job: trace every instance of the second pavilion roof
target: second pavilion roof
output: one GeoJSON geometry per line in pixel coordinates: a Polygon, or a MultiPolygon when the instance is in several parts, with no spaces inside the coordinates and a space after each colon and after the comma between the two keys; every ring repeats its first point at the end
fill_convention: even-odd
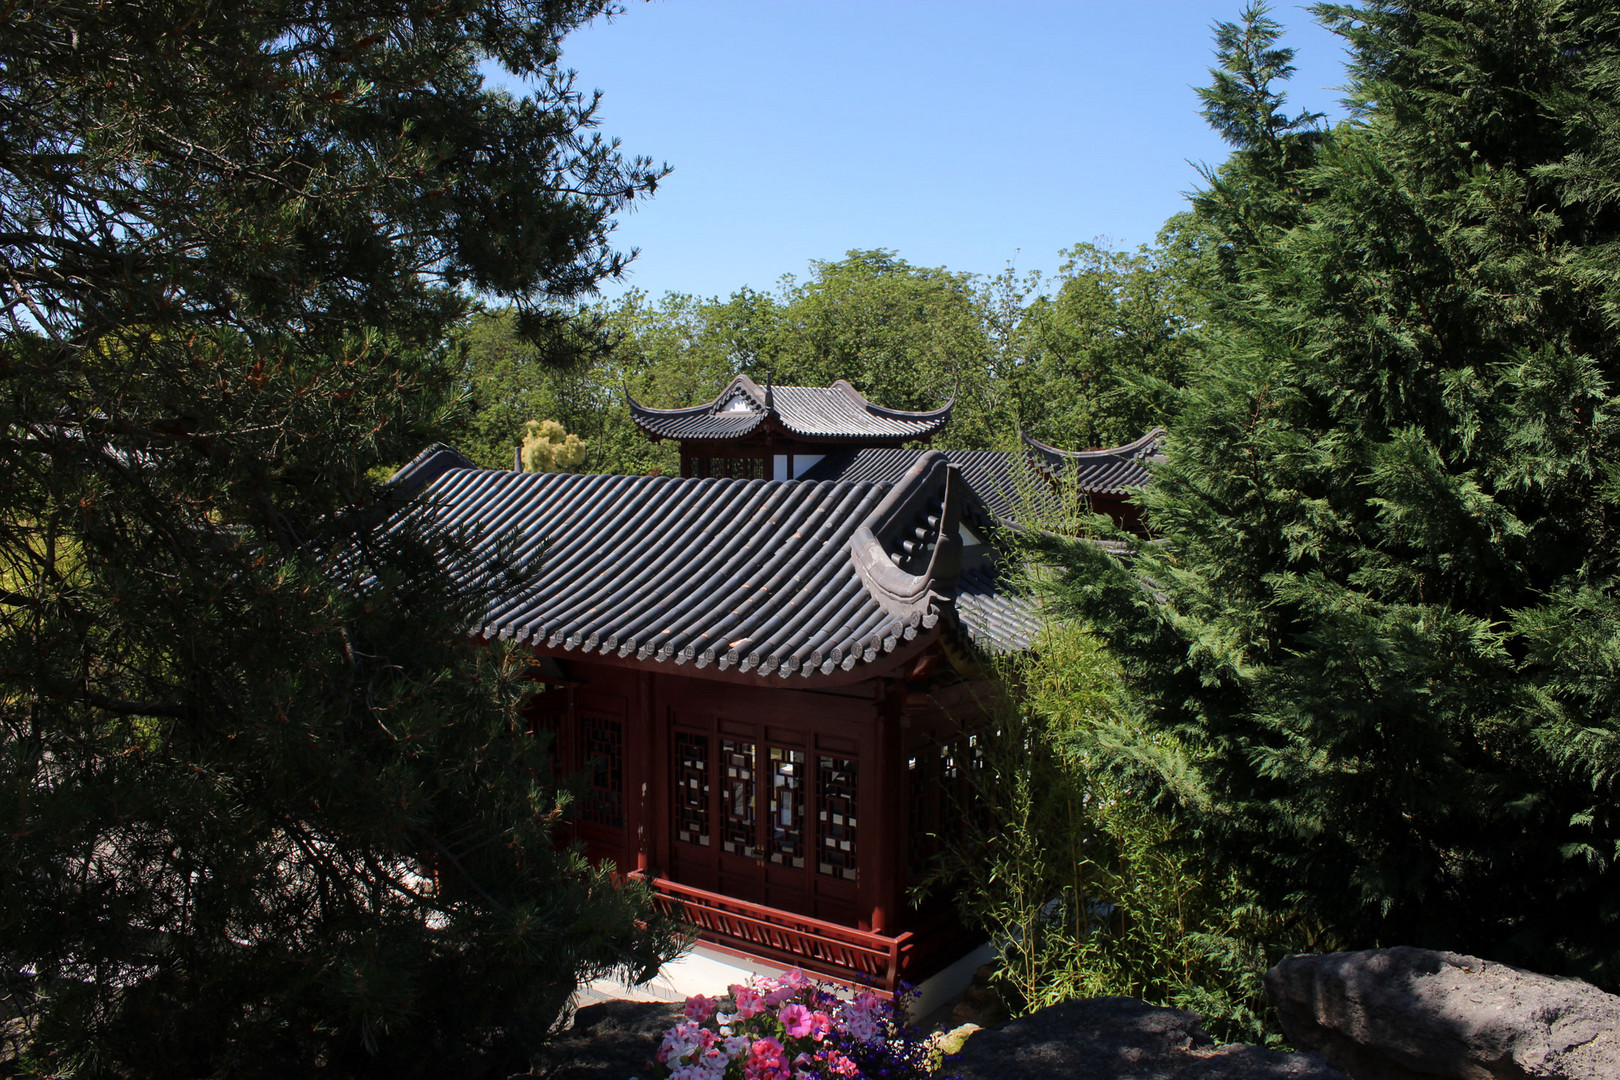
{"type": "Polygon", "coordinates": [[[761,387],[746,375],[738,375],[712,402],[676,409],[651,408],[629,399],[630,414],[637,425],[651,437],[684,440],[721,440],[743,438],[772,423],[788,434],[812,441],[893,443],[930,438],[948,422],[954,400],[932,411],[915,412],[884,408],[869,401],[847,381],[837,380],[830,387],[772,386],[761,387]]]}

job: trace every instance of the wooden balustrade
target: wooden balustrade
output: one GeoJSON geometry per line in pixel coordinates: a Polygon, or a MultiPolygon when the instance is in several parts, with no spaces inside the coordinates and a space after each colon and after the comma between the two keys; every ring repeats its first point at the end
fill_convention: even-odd
{"type": "Polygon", "coordinates": [[[755,904],[658,878],[652,881],[661,907],[697,927],[703,940],[770,961],[848,982],[862,983],[892,995],[913,953],[914,937],[909,931],[893,936],[863,931],[755,904]]]}

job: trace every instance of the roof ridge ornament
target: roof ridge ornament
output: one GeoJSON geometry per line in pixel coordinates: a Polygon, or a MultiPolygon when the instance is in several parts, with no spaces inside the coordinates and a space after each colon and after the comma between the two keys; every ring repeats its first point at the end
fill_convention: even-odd
{"type": "Polygon", "coordinates": [[[912,625],[932,626],[940,611],[953,605],[961,565],[962,543],[958,530],[965,486],[959,469],[938,450],[926,450],[855,532],[847,545],[857,572],[873,598],[892,615],[912,625]],[[925,530],[932,549],[920,573],[908,573],[892,560],[886,539],[891,539],[896,526],[911,524],[937,501],[937,519],[925,530]]]}
{"type": "Polygon", "coordinates": [[[436,442],[427,447],[408,463],[391,475],[384,486],[399,495],[412,497],[445,473],[454,469],[477,469],[477,465],[454,447],[436,442]]]}

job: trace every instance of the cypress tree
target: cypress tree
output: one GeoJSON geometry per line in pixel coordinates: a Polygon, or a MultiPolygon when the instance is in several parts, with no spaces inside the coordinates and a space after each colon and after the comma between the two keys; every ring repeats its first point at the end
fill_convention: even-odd
{"type": "Polygon", "coordinates": [[[1620,822],[1615,815],[1620,568],[1615,559],[1617,318],[1620,14],[1598,0],[1377,0],[1315,10],[1352,48],[1351,119],[1329,130],[1278,119],[1288,59],[1261,7],[1218,31],[1221,63],[1205,113],[1236,149],[1194,200],[1206,238],[1204,365],[1177,399],[1165,464],[1145,501],[1155,537],[1124,564],[1084,544],[1055,545],[1058,605],[1101,626],[1126,670],[1140,716],[1107,735],[1121,770],[1188,820],[1268,905],[1293,912],[1320,944],[1444,946],[1614,985],[1620,980],[1620,822]]]}

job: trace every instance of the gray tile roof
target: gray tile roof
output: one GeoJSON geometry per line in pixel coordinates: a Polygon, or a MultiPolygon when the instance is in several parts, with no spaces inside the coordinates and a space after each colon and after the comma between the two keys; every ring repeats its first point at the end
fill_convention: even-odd
{"type": "Polygon", "coordinates": [[[960,473],[939,453],[919,455],[905,474],[888,483],[738,480],[604,475],[530,474],[478,469],[447,448],[431,448],[394,477],[395,486],[419,492],[408,513],[431,514],[437,524],[479,532],[478,549],[492,559],[505,541],[515,557],[538,566],[522,588],[493,602],[475,632],[561,650],[636,658],[646,662],[781,677],[856,672],[944,621],[956,626],[959,598],[967,637],[985,649],[1019,648],[1028,643],[1027,622],[1012,611],[1020,601],[999,595],[993,570],[979,566],[963,577],[957,521],[966,492],[960,473]]]}
{"type": "Polygon", "coordinates": [[[1052,474],[1090,494],[1126,495],[1149,484],[1151,479],[1150,463],[1164,461],[1161,449],[1166,433],[1163,428],[1155,428],[1134,442],[1113,448],[1078,451],[1061,450],[1041,442],[1026,434],[1022,438],[1027,448],[1052,474]]]}
{"type": "Polygon", "coordinates": [[[927,438],[942,428],[949,419],[953,402],[928,412],[908,412],[875,406],[843,379],[827,387],[773,386],[762,388],[746,375],[738,375],[712,402],[684,408],[661,409],[644,406],[627,396],[632,418],[642,430],[657,438],[721,440],[742,437],[773,420],[790,434],[819,441],[856,440],[904,441],[927,438]]]}
{"type": "MultiPolygon", "coordinates": [[[[948,461],[960,467],[973,497],[965,511],[970,520],[981,515],[987,524],[1016,524],[1031,516],[1058,510],[1057,487],[1072,487],[1092,495],[1127,495],[1151,483],[1150,463],[1162,460],[1163,429],[1155,429],[1130,444],[1105,450],[1063,451],[1022,435],[1026,450],[1023,460],[1036,468],[1020,472],[1020,456],[1002,451],[943,451],[948,461]]],[[[890,483],[905,473],[924,451],[902,448],[867,448],[829,454],[803,474],[803,479],[890,483]]]]}
{"type": "MultiPolygon", "coordinates": [[[[1014,470],[1018,463],[1014,456],[1002,451],[941,451],[948,461],[961,469],[971,495],[963,514],[972,522],[987,527],[1017,523],[1026,515],[1029,501],[1034,500],[1038,511],[1056,510],[1056,498],[1049,484],[1037,476],[1015,477],[1014,470]]],[[[801,475],[803,480],[891,483],[904,474],[925,451],[903,448],[868,448],[860,450],[829,454],[801,475]]]]}
{"type": "Polygon", "coordinates": [[[999,579],[993,567],[983,566],[961,573],[956,601],[960,626],[975,646],[988,653],[1003,653],[1023,650],[1029,647],[1041,628],[1041,618],[1034,603],[1019,592],[1009,588],[1007,582],[999,579]]]}

